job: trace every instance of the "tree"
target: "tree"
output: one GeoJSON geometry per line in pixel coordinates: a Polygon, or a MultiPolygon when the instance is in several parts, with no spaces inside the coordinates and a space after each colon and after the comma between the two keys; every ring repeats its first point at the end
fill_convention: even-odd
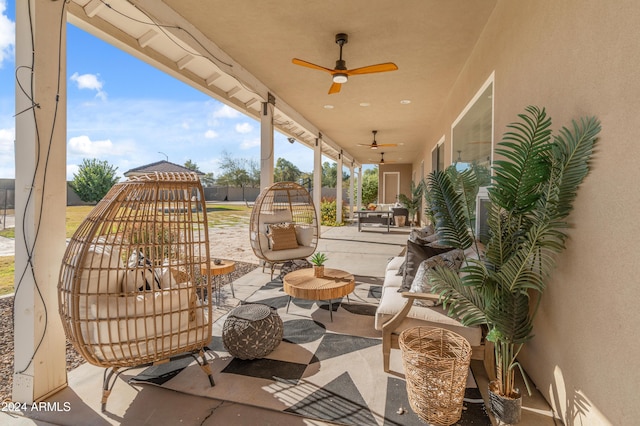
{"type": "Polygon", "coordinates": [[[278,158],[274,170],[274,182],[282,182],[286,181],[297,182],[301,178],[302,172],[294,164],[287,160],[283,158],[278,158]]]}
{"type": "MultiPolygon", "coordinates": [[[[335,188],[337,185],[337,163],[324,162],[322,166],[322,187],[335,188]]],[[[349,174],[343,171],[342,173],[343,177],[343,182],[349,179],[349,174]]]]}
{"type": "Polygon", "coordinates": [[[257,161],[252,159],[238,158],[231,157],[231,156],[227,151],[223,151],[223,157],[220,166],[223,172],[218,178],[217,181],[219,185],[223,185],[239,187],[255,187],[259,186],[260,178],[260,170],[257,161]]]}
{"type": "Polygon", "coordinates": [[[197,164],[190,159],[189,159],[184,163],[184,167],[192,171],[196,172],[200,172],[200,171],[197,164]]]}
{"type": "Polygon", "coordinates": [[[79,167],[78,171],[74,176],[73,180],[70,184],[71,188],[76,192],[82,201],[89,202],[97,202],[101,200],[118,180],[116,173],[117,167],[112,166],[106,161],[102,161],[95,159],[83,159],[82,163],[79,167]]]}
{"type": "Polygon", "coordinates": [[[205,187],[210,187],[214,186],[215,182],[214,175],[212,172],[210,172],[200,177],[201,184],[205,187]]]}
{"type": "Polygon", "coordinates": [[[365,206],[376,201],[378,197],[378,167],[376,167],[369,169],[364,170],[362,180],[362,205],[365,206]]]}
{"type": "MultiPolygon", "coordinates": [[[[215,183],[214,174],[210,172],[200,176],[200,181],[204,187],[212,187],[215,183]]],[[[184,167],[194,172],[203,173],[199,169],[198,164],[189,159],[184,163],[184,167]]]]}

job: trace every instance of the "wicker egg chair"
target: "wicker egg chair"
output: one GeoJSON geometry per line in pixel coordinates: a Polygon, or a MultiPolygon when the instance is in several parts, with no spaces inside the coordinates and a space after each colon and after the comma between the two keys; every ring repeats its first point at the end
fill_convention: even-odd
{"type": "Polygon", "coordinates": [[[63,258],[58,287],[59,309],[66,335],[76,349],[89,363],[105,368],[103,385],[102,410],[106,409],[107,399],[119,374],[129,368],[158,363],[177,356],[193,356],[214,384],[204,351],[212,336],[211,315],[212,311],[211,296],[211,276],[201,276],[200,265],[209,259],[209,240],[203,189],[197,175],[185,173],[157,173],[131,178],[125,182],[117,183],[89,214],[71,238],[63,258]]]}
{"type": "Polygon", "coordinates": [[[306,258],[314,253],[317,246],[319,231],[319,224],[312,198],[307,190],[302,186],[293,182],[277,182],[266,188],[260,193],[253,208],[250,223],[250,242],[255,255],[264,262],[263,269],[266,264],[270,265],[272,279],[275,266],[291,260],[306,258]]]}

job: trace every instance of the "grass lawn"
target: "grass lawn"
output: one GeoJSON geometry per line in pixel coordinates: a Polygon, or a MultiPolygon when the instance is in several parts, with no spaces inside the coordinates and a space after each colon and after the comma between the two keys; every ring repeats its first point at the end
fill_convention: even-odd
{"type": "Polygon", "coordinates": [[[5,228],[7,229],[0,230],[0,236],[8,238],[15,238],[15,228],[5,228]]]}
{"type": "Polygon", "coordinates": [[[8,294],[13,292],[14,276],[14,269],[15,269],[13,256],[7,256],[5,257],[0,257],[0,295],[8,294]]]}
{"type": "MultiPolygon", "coordinates": [[[[249,224],[252,209],[242,205],[236,205],[212,203],[207,203],[207,215],[209,227],[225,227],[249,224]]],[[[14,256],[0,257],[0,295],[7,294],[13,292],[14,278],[14,256]]],[[[66,210],[66,237],[70,238],[82,222],[93,208],[93,206],[69,206],[66,210]]],[[[10,238],[15,238],[14,228],[10,228],[0,231],[0,235],[10,238]]]]}

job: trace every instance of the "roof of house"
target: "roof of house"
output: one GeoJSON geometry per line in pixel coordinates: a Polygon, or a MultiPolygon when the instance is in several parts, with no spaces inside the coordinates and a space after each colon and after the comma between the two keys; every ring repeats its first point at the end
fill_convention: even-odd
{"type": "Polygon", "coordinates": [[[124,173],[125,177],[157,172],[179,172],[186,173],[195,172],[199,176],[203,176],[206,174],[198,170],[191,170],[183,166],[163,160],[148,164],[135,168],[131,169],[124,173]]]}

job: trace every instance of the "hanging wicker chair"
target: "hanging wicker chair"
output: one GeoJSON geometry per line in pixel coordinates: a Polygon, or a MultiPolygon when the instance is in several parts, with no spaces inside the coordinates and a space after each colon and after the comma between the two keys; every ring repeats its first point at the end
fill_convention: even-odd
{"type": "Polygon", "coordinates": [[[200,265],[209,259],[209,240],[203,189],[196,174],[174,173],[158,173],[131,178],[125,182],[117,183],[89,214],[71,238],[63,258],[58,287],[59,309],[66,335],[76,349],[89,363],[106,368],[103,386],[102,408],[104,412],[109,393],[122,369],[152,364],[183,354],[193,356],[214,383],[204,353],[207,344],[211,341],[212,329],[209,319],[212,313],[211,294],[211,276],[201,276],[200,265]]]}
{"type": "Polygon", "coordinates": [[[313,254],[316,250],[319,232],[318,220],[313,202],[309,193],[303,186],[293,182],[277,182],[266,188],[260,193],[253,208],[250,223],[250,240],[252,248],[256,256],[270,266],[272,278],[275,266],[290,260],[303,259],[313,254]]]}

